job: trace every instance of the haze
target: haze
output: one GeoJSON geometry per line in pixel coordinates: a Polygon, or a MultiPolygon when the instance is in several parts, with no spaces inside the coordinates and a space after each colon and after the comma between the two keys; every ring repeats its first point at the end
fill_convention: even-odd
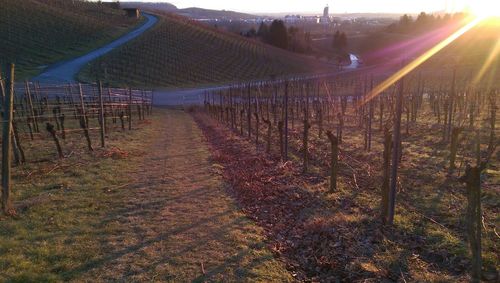
{"type": "Polygon", "coordinates": [[[139,0],[139,2],[169,2],[181,8],[194,7],[222,10],[222,9],[254,13],[278,13],[289,12],[312,13],[320,13],[323,7],[328,4],[332,13],[417,13],[423,11],[428,12],[445,11],[450,12],[461,11],[467,7],[467,0],[422,0],[418,1],[396,0],[378,0],[380,1],[364,0],[334,1],[316,0],[305,1],[301,0],[271,1],[262,0],[244,1],[213,0],[209,1],[203,0],[171,0],[167,1],[139,0]]]}

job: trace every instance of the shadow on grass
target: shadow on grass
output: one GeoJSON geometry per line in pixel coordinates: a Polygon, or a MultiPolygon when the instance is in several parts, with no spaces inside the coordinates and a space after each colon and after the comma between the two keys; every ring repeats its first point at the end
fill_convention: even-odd
{"type": "Polygon", "coordinates": [[[177,234],[183,233],[208,221],[213,221],[217,219],[222,216],[226,215],[230,213],[230,211],[226,211],[215,215],[211,217],[204,218],[190,224],[179,227],[166,233],[163,233],[156,237],[155,238],[142,241],[140,244],[134,245],[121,250],[112,252],[103,257],[93,260],[89,261],[82,265],[70,271],[66,272],[62,275],[65,280],[69,280],[81,274],[103,265],[119,258],[129,253],[133,253],[138,251],[143,248],[170,237],[177,234]]]}

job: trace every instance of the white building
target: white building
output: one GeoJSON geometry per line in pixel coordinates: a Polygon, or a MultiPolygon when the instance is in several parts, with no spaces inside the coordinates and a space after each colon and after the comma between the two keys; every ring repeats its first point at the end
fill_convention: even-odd
{"type": "Polygon", "coordinates": [[[331,23],[331,20],[329,14],[329,7],[328,5],[324,8],[323,15],[320,19],[320,23],[323,24],[327,24],[331,23]]]}

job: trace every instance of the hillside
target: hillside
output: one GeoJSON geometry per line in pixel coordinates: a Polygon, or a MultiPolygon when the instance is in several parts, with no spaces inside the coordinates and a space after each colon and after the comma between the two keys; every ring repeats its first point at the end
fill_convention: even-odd
{"type": "Polygon", "coordinates": [[[2,0],[0,11],[0,64],[12,62],[16,63],[17,77],[22,78],[30,77],[40,72],[46,65],[82,54],[115,38],[124,33],[130,28],[137,24],[137,20],[128,18],[122,10],[115,9],[110,6],[94,2],[57,0],[2,0]]]}
{"type": "Polygon", "coordinates": [[[160,22],[152,29],[137,39],[97,61],[85,69],[79,79],[94,78],[98,76],[115,85],[140,85],[168,87],[181,86],[203,85],[244,80],[259,79],[290,74],[298,74],[331,70],[333,66],[310,58],[301,56],[229,33],[222,32],[210,27],[197,23],[186,18],[170,14],[161,17],[160,22]]]}
{"type": "Polygon", "coordinates": [[[179,9],[174,5],[169,3],[163,2],[129,2],[121,1],[120,4],[122,8],[138,8],[143,10],[156,11],[160,11],[169,12],[174,11],[179,9]]]}
{"type": "Polygon", "coordinates": [[[213,10],[194,7],[189,8],[179,9],[177,13],[184,16],[199,19],[230,19],[234,20],[245,19],[251,19],[256,17],[250,14],[242,13],[233,11],[221,10],[213,10]]]}
{"type": "Polygon", "coordinates": [[[199,8],[195,7],[179,9],[174,5],[169,3],[163,2],[160,3],[156,2],[119,2],[122,7],[135,7],[139,8],[143,10],[153,11],[170,12],[191,18],[200,19],[226,19],[230,20],[249,19],[254,18],[257,16],[249,14],[232,11],[224,10],[216,10],[199,8]]]}

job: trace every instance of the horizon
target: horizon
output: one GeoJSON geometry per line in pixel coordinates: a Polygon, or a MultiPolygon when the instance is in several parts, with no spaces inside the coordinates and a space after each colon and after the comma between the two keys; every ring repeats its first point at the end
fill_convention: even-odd
{"type": "Polygon", "coordinates": [[[381,0],[376,2],[367,0],[335,1],[312,0],[307,2],[295,0],[289,1],[274,1],[271,3],[261,0],[255,0],[250,2],[219,0],[212,1],[190,0],[137,0],[135,1],[122,1],[126,2],[159,3],[169,3],[174,5],[179,8],[189,8],[193,7],[217,10],[225,10],[245,13],[260,14],[321,14],[324,7],[328,5],[330,9],[330,14],[344,14],[363,13],[386,14],[416,14],[422,12],[430,13],[443,12],[447,12],[451,13],[465,11],[469,6],[471,1],[465,0],[440,0],[436,1],[430,0],[415,1],[381,0]],[[256,7],[266,7],[264,8],[254,8],[256,7]]]}

